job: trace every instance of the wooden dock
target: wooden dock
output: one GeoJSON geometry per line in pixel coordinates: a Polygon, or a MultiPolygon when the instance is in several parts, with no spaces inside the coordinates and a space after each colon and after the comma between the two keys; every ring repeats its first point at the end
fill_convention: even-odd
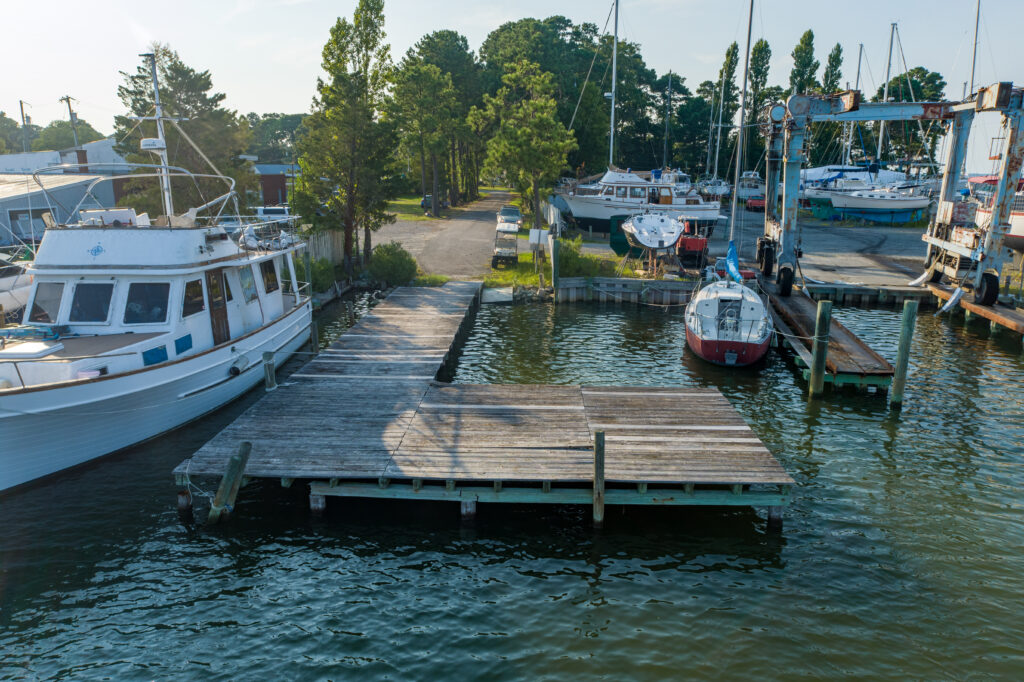
{"type": "Polygon", "coordinates": [[[479,283],[449,283],[439,288],[400,288],[310,362],[261,399],[173,471],[181,484],[191,477],[220,477],[243,441],[253,444],[244,472],[245,479],[277,479],[288,487],[298,480],[309,483],[311,507],[322,510],[327,496],[458,501],[465,515],[475,514],[476,502],[594,504],[596,520],[599,487],[602,504],[768,506],[770,519],[777,519],[794,482],[718,390],[686,387],[606,387],[448,384],[435,380],[465,329],[479,297],[479,283]]]}
{"type": "MultiPolygon", "coordinates": [[[[893,366],[836,319],[832,317],[826,360],[826,382],[839,386],[845,385],[887,387],[891,385],[894,372],[893,366]]],[[[776,326],[784,342],[794,350],[798,365],[802,366],[805,380],[810,378],[812,342],[815,334],[816,302],[797,289],[788,297],[778,296],[774,283],[762,282],[763,289],[768,293],[776,326]]]]}
{"type": "MultiPolygon", "coordinates": [[[[958,304],[968,316],[973,315],[989,320],[994,329],[1003,328],[1024,334],[1024,310],[1019,309],[998,303],[992,306],[984,306],[978,305],[969,300],[969,294],[962,297],[958,304]]],[[[955,289],[946,285],[929,284],[928,289],[938,300],[945,302],[953,295],[955,289]]]]}

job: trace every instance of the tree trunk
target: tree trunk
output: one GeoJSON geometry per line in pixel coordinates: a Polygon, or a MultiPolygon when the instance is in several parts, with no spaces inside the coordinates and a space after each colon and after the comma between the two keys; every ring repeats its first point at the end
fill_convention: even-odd
{"type": "Polygon", "coordinates": [[[364,256],[363,261],[364,265],[368,265],[370,262],[372,254],[372,244],[370,227],[367,225],[364,229],[364,239],[363,250],[364,256]]]}
{"type": "Polygon", "coordinates": [[[432,170],[432,185],[431,208],[432,215],[435,217],[439,217],[439,191],[438,164],[436,152],[431,152],[432,170]]]}
{"type": "Polygon", "coordinates": [[[532,179],[532,185],[534,209],[534,227],[539,230],[542,227],[541,220],[540,193],[539,180],[535,175],[532,179]]]}
{"type": "Polygon", "coordinates": [[[353,246],[354,222],[354,208],[351,198],[346,203],[346,209],[344,223],[344,266],[347,273],[351,276],[353,273],[353,246]]]}
{"type": "Polygon", "coordinates": [[[425,148],[422,133],[420,135],[420,158],[421,180],[421,196],[426,196],[426,183],[425,174],[426,170],[425,159],[425,148]]]}
{"type": "Polygon", "coordinates": [[[456,161],[456,145],[454,137],[450,141],[450,157],[451,161],[449,177],[450,177],[449,187],[450,201],[451,206],[455,206],[459,204],[460,199],[459,192],[458,167],[456,161]]]}

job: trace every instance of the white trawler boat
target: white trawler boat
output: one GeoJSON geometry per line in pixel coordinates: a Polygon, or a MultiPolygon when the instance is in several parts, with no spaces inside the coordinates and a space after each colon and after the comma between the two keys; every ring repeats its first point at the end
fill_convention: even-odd
{"type": "Polygon", "coordinates": [[[685,222],[677,218],[671,218],[662,214],[647,213],[633,216],[622,223],[621,228],[630,245],[645,250],[674,250],[677,242],[685,227],[685,222]]]}
{"type": "Polygon", "coordinates": [[[682,216],[691,221],[699,228],[713,228],[721,218],[719,202],[705,200],[691,188],[688,176],[676,171],[652,172],[650,180],[628,171],[608,170],[597,183],[581,185],[565,194],[563,198],[576,221],[585,226],[607,227],[612,216],[627,215],[645,212],[662,214],[671,218],[682,216]]]}
{"type": "MultiPolygon", "coordinates": [[[[47,229],[30,272],[34,278],[22,325],[0,329],[0,491],[72,467],[171,430],[232,400],[263,380],[262,354],[271,351],[278,366],[310,338],[311,306],[307,285],[297,282],[292,254],[298,245],[275,221],[261,238],[259,223],[238,232],[243,244],[232,241],[217,218],[234,193],[232,179],[222,176],[192,174],[167,165],[162,133],[159,138],[144,141],[144,148],[160,152],[162,163],[155,172],[97,179],[95,183],[150,176],[159,178],[166,214],[152,220],[130,208],[83,209],[81,203],[70,213],[79,219],[47,229]],[[228,191],[204,205],[175,215],[171,195],[171,177],[220,179],[227,183],[228,191]]],[[[162,116],[157,98],[157,117],[162,116]]]]}
{"type": "Polygon", "coordinates": [[[759,196],[764,196],[766,191],[766,186],[764,180],[757,171],[751,170],[743,172],[736,183],[735,192],[736,198],[743,200],[759,196]]]}

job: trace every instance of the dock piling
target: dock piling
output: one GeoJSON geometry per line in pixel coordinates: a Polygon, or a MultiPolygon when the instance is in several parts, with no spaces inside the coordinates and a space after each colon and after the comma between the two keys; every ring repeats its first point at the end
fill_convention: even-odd
{"type": "Polygon", "coordinates": [[[319,354],[319,343],[318,324],[314,319],[310,324],[310,334],[311,352],[315,355],[319,354]]]}
{"type": "Polygon", "coordinates": [[[191,492],[187,489],[183,489],[178,492],[177,501],[177,508],[179,516],[183,522],[190,523],[193,519],[193,502],[191,492]]]}
{"type": "Polygon", "coordinates": [[[309,497],[310,511],[315,516],[321,516],[325,512],[326,506],[326,496],[321,494],[311,493],[309,497]]]}
{"type": "Polygon", "coordinates": [[[595,528],[599,528],[603,525],[605,500],[605,431],[595,431],[594,436],[594,470],[593,493],[593,523],[595,528]]]}
{"type": "Polygon", "coordinates": [[[277,387],[276,376],[276,371],[273,352],[267,351],[263,353],[263,361],[265,376],[265,390],[268,392],[274,391],[277,387]]]}
{"type": "Polygon", "coordinates": [[[891,391],[890,404],[895,407],[902,404],[909,363],[910,348],[915,328],[918,309],[918,300],[906,300],[904,306],[895,372],[891,391]]]}
{"type": "Polygon", "coordinates": [[[822,300],[817,303],[817,312],[815,326],[815,332],[812,349],[812,364],[810,370],[810,397],[816,397],[823,394],[826,369],[826,363],[831,323],[831,317],[832,301],[822,300]]]}
{"type": "Polygon", "coordinates": [[[460,503],[461,520],[465,523],[469,523],[474,521],[477,513],[477,499],[463,499],[460,503]]]}
{"type": "Polygon", "coordinates": [[[225,511],[229,514],[234,505],[244,472],[247,463],[252,449],[252,443],[244,440],[239,446],[239,451],[229,459],[227,468],[222,478],[215,496],[206,522],[211,525],[217,523],[225,511]]]}

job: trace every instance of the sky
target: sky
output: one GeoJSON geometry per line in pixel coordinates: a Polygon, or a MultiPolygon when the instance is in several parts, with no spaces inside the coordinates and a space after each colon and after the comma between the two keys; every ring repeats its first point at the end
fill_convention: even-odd
{"type": "MultiPolygon", "coordinates": [[[[113,116],[123,111],[115,92],[123,71],[131,71],[139,62],[138,54],[154,41],[169,43],[189,66],[211,71],[215,90],[227,94],[226,105],[241,112],[308,112],[320,70],[320,52],[338,15],[351,17],[356,0],[177,0],[169,2],[50,0],[46,2],[4,2],[5,66],[0,67],[0,109],[13,118],[19,117],[19,100],[27,101],[26,112],[37,125],[68,116],[60,97],[71,95],[77,114],[102,132],[111,133],[113,116]]],[[[907,63],[940,72],[948,83],[946,97],[959,98],[970,76],[975,4],[972,0],[861,0],[857,2],[830,2],[819,0],[756,0],[751,40],[766,38],[773,51],[769,84],[787,85],[792,49],[807,28],[814,30],[816,58],[824,65],[828,51],[838,42],[844,50],[843,82],[854,82],[859,42],[864,44],[861,90],[871,93],[883,83],[891,23],[896,21],[907,63]]],[[[744,48],[748,0],[621,0],[619,38],[639,43],[646,63],[660,74],[670,70],[684,76],[691,90],[703,80],[715,80],[727,47],[735,39],[744,48]]],[[[475,52],[490,31],[507,21],[555,14],[604,27],[612,1],[580,2],[465,0],[385,0],[386,32],[396,62],[424,33],[449,28],[464,34],[475,52]]],[[[1024,59],[1020,45],[1024,14],[1024,0],[982,0],[975,80],[977,86],[1005,79],[1024,85],[1024,59]]],[[[969,169],[989,171],[988,146],[998,127],[998,118],[988,115],[977,118],[970,142],[969,169]]],[[[899,51],[894,49],[893,74],[901,70],[899,51]]]]}

